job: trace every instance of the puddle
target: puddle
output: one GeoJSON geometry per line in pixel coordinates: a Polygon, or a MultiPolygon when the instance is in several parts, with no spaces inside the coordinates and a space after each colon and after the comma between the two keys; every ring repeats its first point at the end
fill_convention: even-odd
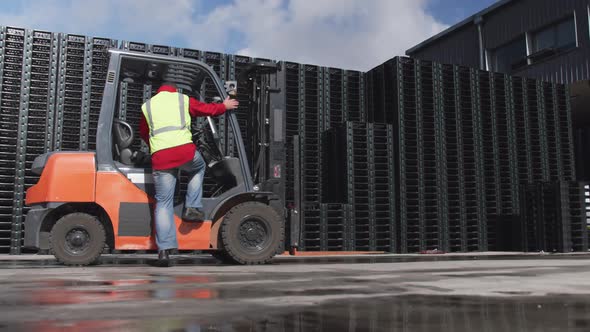
{"type": "Polygon", "coordinates": [[[422,296],[401,296],[399,297],[341,301],[314,306],[298,308],[259,310],[254,313],[239,315],[224,313],[222,309],[217,314],[199,315],[195,309],[195,315],[188,317],[165,316],[135,319],[92,320],[70,321],[46,320],[0,327],[0,329],[13,331],[24,330],[57,331],[63,332],[74,331],[214,331],[274,331],[281,332],[326,331],[460,331],[588,331],[590,327],[590,297],[580,297],[502,298],[422,296]]]}

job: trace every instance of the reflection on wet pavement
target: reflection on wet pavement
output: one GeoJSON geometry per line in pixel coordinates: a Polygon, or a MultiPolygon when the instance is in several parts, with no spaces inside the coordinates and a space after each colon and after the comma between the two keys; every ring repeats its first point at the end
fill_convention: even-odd
{"type": "Polygon", "coordinates": [[[149,266],[153,258],[148,257],[106,256],[98,266],[75,268],[59,266],[52,259],[0,260],[0,331],[293,331],[584,331],[590,331],[590,255],[555,259],[499,257],[467,257],[447,259],[416,259],[392,257],[305,258],[301,259],[279,258],[270,266],[223,266],[207,256],[179,256],[176,267],[165,269],[149,266]]]}
{"type": "Polygon", "coordinates": [[[10,327],[39,331],[189,331],[288,331],[296,332],[317,331],[470,331],[588,331],[590,327],[590,298],[543,298],[493,299],[476,297],[407,296],[403,297],[373,299],[369,301],[345,301],[285,312],[261,313],[238,317],[234,316],[209,319],[199,319],[191,317],[172,317],[126,320],[90,320],[65,322],[52,320],[34,322],[10,327]]]}

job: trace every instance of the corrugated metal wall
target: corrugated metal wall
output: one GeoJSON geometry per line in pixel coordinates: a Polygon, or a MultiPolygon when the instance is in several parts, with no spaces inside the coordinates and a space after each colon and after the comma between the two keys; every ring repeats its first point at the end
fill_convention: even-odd
{"type": "MultiPolygon", "coordinates": [[[[590,35],[588,11],[590,0],[513,0],[513,1],[484,15],[483,35],[485,48],[490,50],[511,41],[527,32],[533,31],[570,15],[575,11],[577,26],[579,47],[573,50],[528,66],[518,71],[509,74],[513,75],[541,79],[561,83],[569,83],[580,80],[590,79],[590,35]]],[[[479,67],[479,46],[476,26],[472,23],[446,35],[409,55],[415,58],[455,64],[479,67]]]]}
{"type": "Polygon", "coordinates": [[[575,9],[578,16],[578,23],[583,20],[585,25],[584,35],[579,36],[587,43],[588,39],[587,10],[588,0],[521,0],[514,1],[488,14],[484,18],[484,44],[486,49],[493,49],[503,44],[528,31],[535,30],[553,22],[571,15],[575,9]]]}
{"type": "Polygon", "coordinates": [[[545,60],[512,73],[514,75],[535,78],[560,83],[569,83],[590,78],[588,58],[590,54],[590,39],[588,21],[588,0],[519,0],[507,5],[487,15],[484,19],[484,44],[486,49],[493,49],[529,31],[536,30],[561,19],[571,16],[575,10],[576,16],[579,48],[570,51],[559,55],[554,58],[545,60]]]}
{"type": "Polygon", "coordinates": [[[475,25],[469,25],[453,32],[442,39],[431,44],[421,49],[415,54],[411,54],[411,56],[418,59],[435,61],[444,63],[453,64],[464,65],[472,67],[479,67],[479,42],[477,29],[475,25]]]}

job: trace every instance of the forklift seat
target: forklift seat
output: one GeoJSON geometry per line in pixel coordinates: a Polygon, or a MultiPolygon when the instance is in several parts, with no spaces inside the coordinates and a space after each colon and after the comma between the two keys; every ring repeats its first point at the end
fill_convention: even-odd
{"type": "Polygon", "coordinates": [[[115,119],[113,125],[114,147],[115,159],[126,165],[135,166],[144,159],[143,153],[140,151],[133,151],[131,147],[134,139],[134,129],[126,122],[119,119],[115,119]]]}

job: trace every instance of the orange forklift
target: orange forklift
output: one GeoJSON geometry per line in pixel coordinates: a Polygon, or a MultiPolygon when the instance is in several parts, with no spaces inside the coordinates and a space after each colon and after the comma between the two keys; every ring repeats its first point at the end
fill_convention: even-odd
{"type": "MultiPolygon", "coordinates": [[[[52,152],[37,157],[32,167],[33,172],[40,175],[38,182],[26,192],[26,205],[31,207],[25,221],[25,247],[52,251],[59,262],[68,265],[86,265],[95,263],[106,248],[119,251],[156,250],[153,222],[155,199],[149,155],[137,147],[134,126],[125,121],[118,108],[122,96],[119,87],[122,82],[155,85],[174,76],[173,82],[185,93],[200,98],[206,86],[214,86],[220,101],[237,88],[236,82],[222,82],[212,69],[202,62],[187,58],[140,53],[114,49],[109,51],[109,65],[97,129],[96,151],[52,152]]],[[[200,123],[192,121],[193,137],[207,164],[207,173],[214,181],[217,187],[216,194],[203,198],[204,223],[184,222],[180,217],[184,201],[180,196],[180,183],[176,184],[175,215],[179,250],[204,251],[225,262],[237,264],[262,264],[270,261],[275,255],[284,251],[285,227],[284,203],[279,195],[254,184],[236,115],[231,111],[227,111],[224,123],[226,131],[222,141],[219,136],[216,121],[210,118],[200,123]]]]}

